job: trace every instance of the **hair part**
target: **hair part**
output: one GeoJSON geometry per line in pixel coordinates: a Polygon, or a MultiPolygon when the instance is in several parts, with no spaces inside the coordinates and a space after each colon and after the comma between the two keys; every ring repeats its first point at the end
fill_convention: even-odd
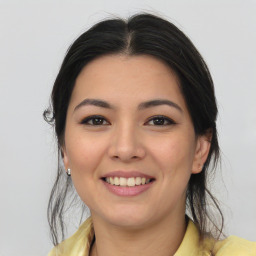
{"type": "MultiPolygon", "coordinates": [[[[159,17],[149,14],[138,14],[126,20],[118,19],[110,19],[98,23],[75,40],[68,50],[54,84],[51,96],[51,106],[44,113],[45,120],[54,126],[58,144],[59,159],[62,157],[61,149],[64,144],[64,136],[67,110],[76,79],[83,68],[91,61],[101,56],[112,54],[121,54],[130,56],[143,55],[149,55],[165,62],[178,77],[180,89],[184,98],[191,117],[196,135],[203,135],[210,131],[212,136],[209,154],[202,171],[197,174],[192,174],[187,189],[187,196],[186,207],[196,225],[199,229],[201,240],[208,233],[213,233],[208,227],[210,222],[217,232],[215,237],[219,238],[222,233],[224,220],[221,210],[217,201],[208,189],[207,184],[209,172],[213,173],[219,158],[219,148],[216,129],[217,107],[212,78],[205,62],[200,54],[190,40],[173,24],[159,17]],[[220,225],[213,218],[208,208],[210,201],[215,207],[220,225]],[[212,169],[208,169],[212,162],[212,169]]],[[[48,206],[48,219],[54,245],[59,244],[59,232],[63,241],[65,235],[64,214],[76,196],[71,181],[65,174],[59,161],[57,175],[51,194],[48,206]]]]}

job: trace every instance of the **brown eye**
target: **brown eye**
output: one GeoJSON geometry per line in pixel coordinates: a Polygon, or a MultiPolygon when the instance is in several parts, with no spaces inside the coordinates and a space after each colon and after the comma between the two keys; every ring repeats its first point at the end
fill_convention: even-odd
{"type": "Polygon", "coordinates": [[[105,125],[109,124],[104,117],[100,116],[96,116],[96,115],[94,116],[90,116],[86,118],[81,121],[81,124],[88,125],[96,126],[105,125]]]}
{"type": "Polygon", "coordinates": [[[176,123],[171,119],[164,116],[155,116],[155,117],[150,119],[147,123],[151,123],[150,122],[154,124],[148,124],[150,125],[157,126],[161,126],[172,125],[176,123]]]}

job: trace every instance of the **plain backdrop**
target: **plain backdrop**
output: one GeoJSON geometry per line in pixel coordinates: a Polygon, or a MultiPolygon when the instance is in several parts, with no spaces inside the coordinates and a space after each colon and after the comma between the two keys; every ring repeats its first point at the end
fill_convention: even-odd
{"type": "Polygon", "coordinates": [[[0,0],[0,166],[1,170],[0,183],[0,256],[45,256],[52,246],[50,241],[46,215],[47,202],[56,171],[56,146],[52,130],[44,121],[42,117],[43,110],[48,106],[50,91],[66,50],[76,37],[96,22],[112,15],[127,17],[137,12],[146,11],[161,15],[175,24],[189,36],[206,60],[214,79],[219,108],[218,124],[220,145],[222,150],[222,171],[218,170],[213,189],[217,197],[221,201],[226,220],[226,235],[232,234],[256,241],[256,93],[256,2],[247,0],[236,1],[162,0],[125,0],[96,0],[26,1],[0,0]]]}

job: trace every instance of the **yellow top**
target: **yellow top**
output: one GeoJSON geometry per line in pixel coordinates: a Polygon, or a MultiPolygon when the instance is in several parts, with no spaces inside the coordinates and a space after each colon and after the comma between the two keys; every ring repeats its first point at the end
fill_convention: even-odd
{"type": "MultiPolygon", "coordinates": [[[[251,242],[241,238],[235,236],[231,236],[221,241],[216,242],[212,239],[205,239],[201,246],[199,243],[199,233],[197,228],[193,222],[190,219],[189,221],[185,235],[181,244],[174,256],[217,256],[256,256],[256,242],[251,242]]],[[[47,256],[89,256],[90,245],[92,241],[94,236],[94,232],[91,218],[88,218],[79,228],[77,232],[69,238],[65,240],[56,247],[55,246],[47,256]]]]}

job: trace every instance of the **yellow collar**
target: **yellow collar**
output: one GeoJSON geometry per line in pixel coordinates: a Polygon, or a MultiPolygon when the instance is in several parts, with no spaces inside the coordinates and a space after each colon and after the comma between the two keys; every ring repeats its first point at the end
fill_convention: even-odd
{"type": "MultiPolygon", "coordinates": [[[[204,239],[202,243],[199,242],[199,232],[196,226],[190,218],[185,235],[181,244],[174,256],[209,256],[213,255],[217,256],[236,256],[240,255],[247,256],[256,256],[256,243],[248,241],[244,239],[233,236],[231,236],[224,240],[217,242],[213,239],[208,238],[204,239]],[[213,254],[210,253],[214,247],[213,254]]],[[[91,218],[88,218],[79,228],[77,232],[69,238],[65,240],[57,246],[52,249],[48,256],[89,256],[90,247],[92,243],[94,237],[94,233],[93,226],[91,218]]]]}

